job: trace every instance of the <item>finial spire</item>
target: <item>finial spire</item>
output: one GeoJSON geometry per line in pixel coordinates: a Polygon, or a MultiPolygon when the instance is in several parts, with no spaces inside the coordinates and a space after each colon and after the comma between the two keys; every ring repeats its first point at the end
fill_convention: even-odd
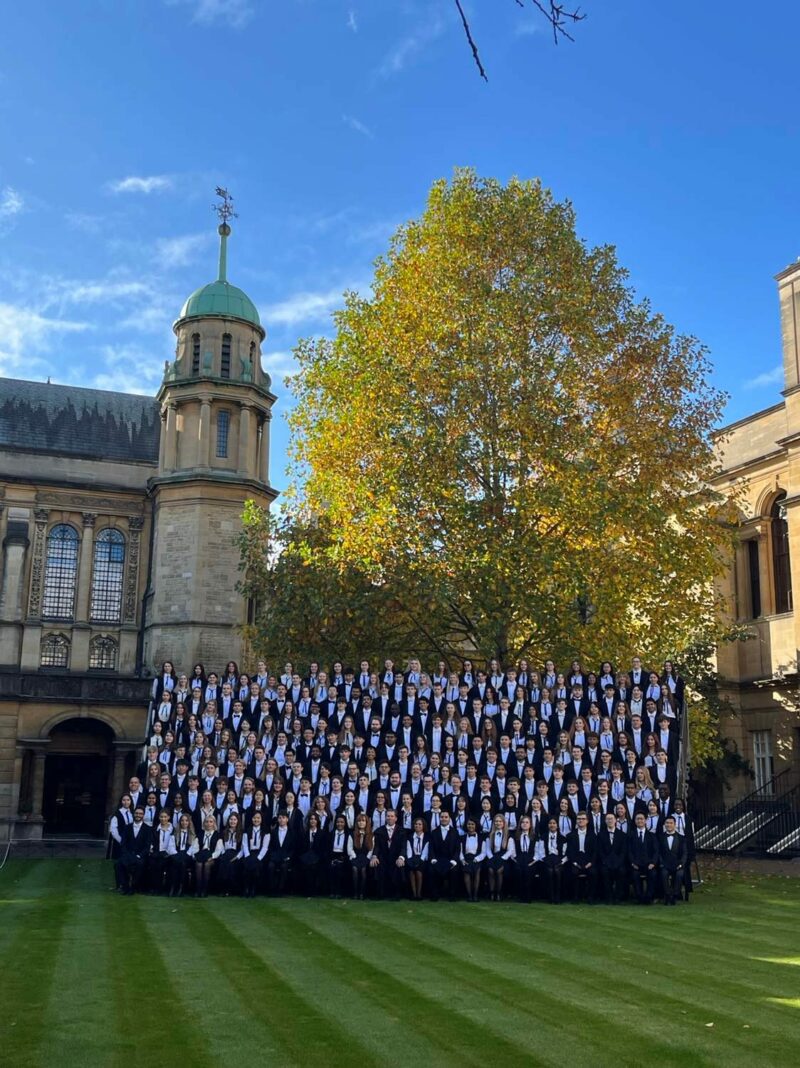
{"type": "Polygon", "coordinates": [[[221,220],[218,230],[220,237],[220,243],[218,277],[218,281],[227,281],[227,239],[231,232],[231,228],[227,221],[238,216],[233,207],[233,199],[226,189],[221,187],[216,187],[216,195],[221,199],[221,203],[213,205],[213,209],[221,220]]]}

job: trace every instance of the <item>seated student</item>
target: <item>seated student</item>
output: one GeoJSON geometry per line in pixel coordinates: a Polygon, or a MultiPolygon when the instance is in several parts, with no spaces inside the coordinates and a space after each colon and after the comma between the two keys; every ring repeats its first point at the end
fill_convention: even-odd
{"type": "Polygon", "coordinates": [[[152,848],[152,830],[144,821],[144,810],[142,806],[137,806],[134,811],[133,822],[125,827],[122,836],[117,878],[122,893],[130,895],[139,890],[143,881],[146,865],[152,848]]]}
{"type": "Polygon", "coordinates": [[[277,826],[272,829],[267,856],[267,864],[272,892],[279,896],[285,894],[293,867],[294,854],[297,843],[293,832],[289,826],[289,820],[285,811],[280,811],[277,818],[277,826]]]}
{"type": "Polygon", "coordinates": [[[634,826],[627,836],[627,849],[629,869],[637,900],[640,905],[652,904],[655,891],[659,860],[659,847],[657,835],[647,829],[647,819],[641,811],[634,817],[634,826]]]}
{"type": "Polygon", "coordinates": [[[339,899],[342,895],[345,878],[354,854],[351,838],[346,819],[343,815],[337,815],[334,820],[334,826],[330,838],[329,875],[330,897],[339,899]]]}
{"type": "Polygon", "coordinates": [[[664,822],[664,828],[660,836],[660,860],[663,879],[664,905],[674,905],[677,897],[681,895],[687,853],[686,848],[685,838],[677,833],[675,816],[669,815],[664,822]]]}
{"type": "Polygon", "coordinates": [[[243,836],[243,895],[246,899],[255,897],[262,880],[263,864],[269,848],[270,838],[268,831],[263,827],[263,815],[261,811],[255,811],[252,815],[250,825],[243,836]]]}
{"type": "Polygon", "coordinates": [[[188,812],[183,812],[180,817],[175,832],[175,854],[173,858],[171,896],[183,896],[189,875],[194,866],[194,859],[193,848],[196,838],[192,819],[188,812]]]}
{"type": "Polygon", "coordinates": [[[360,812],[356,818],[352,839],[353,853],[351,868],[353,891],[353,897],[358,900],[364,900],[366,891],[367,877],[374,851],[373,834],[370,820],[366,812],[360,812]]]}
{"type": "Polygon", "coordinates": [[[573,898],[576,904],[584,887],[586,904],[593,904],[595,896],[596,875],[597,871],[596,858],[596,840],[588,831],[588,824],[586,812],[580,812],[577,818],[577,826],[567,837],[567,859],[573,885],[573,898]]]}
{"type": "Polygon", "coordinates": [[[470,817],[467,821],[465,834],[461,841],[461,867],[468,901],[477,902],[480,889],[481,875],[484,859],[484,846],[485,836],[480,833],[476,821],[470,817]]]}
{"type": "Polygon", "coordinates": [[[209,884],[215,864],[224,851],[224,847],[221,835],[217,829],[217,822],[214,815],[206,815],[203,825],[202,832],[197,838],[194,844],[195,874],[195,897],[203,898],[208,896],[209,884]]]}
{"type": "Polygon", "coordinates": [[[500,901],[502,896],[503,884],[506,862],[515,860],[515,846],[514,839],[509,836],[509,830],[503,815],[499,812],[494,818],[492,830],[484,842],[484,853],[491,900],[500,901]]]}
{"type": "Polygon", "coordinates": [[[420,816],[414,820],[413,833],[407,838],[405,865],[408,872],[412,900],[421,900],[425,872],[427,868],[429,856],[429,837],[424,820],[420,816]]]}
{"type": "Polygon", "coordinates": [[[598,859],[606,904],[618,904],[623,902],[626,893],[628,860],[626,835],[617,827],[616,818],[611,812],[605,816],[605,826],[596,837],[598,859]]]}
{"type": "Polygon", "coordinates": [[[461,849],[459,834],[452,825],[450,812],[445,809],[440,812],[439,826],[431,831],[429,841],[430,847],[429,852],[430,860],[429,869],[431,874],[432,892],[433,900],[437,900],[445,888],[450,901],[455,899],[455,881],[461,849]]]}
{"type": "Polygon", "coordinates": [[[158,823],[153,832],[153,844],[152,851],[148,860],[148,874],[150,894],[159,894],[170,893],[173,880],[173,858],[176,852],[174,833],[170,811],[163,807],[158,814],[158,823]]]}

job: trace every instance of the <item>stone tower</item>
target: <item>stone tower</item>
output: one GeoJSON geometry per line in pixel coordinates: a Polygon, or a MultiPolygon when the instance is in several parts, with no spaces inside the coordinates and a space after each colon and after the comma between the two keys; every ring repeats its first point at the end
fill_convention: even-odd
{"type": "Polygon", "coordinates": [[[227,221],[232,213],[227,195],[222,206],[218,279],[194,292],[185,303],[173,328],[177,338],[176,359],[167,365],[158,396],[162,421],[158,474],[148,484],[153,498],[153,540],[151,570],[146,601],[143,656],[144,666],[155,669],[163,659],[172,659],[179,670],[189,671],[197,660],[220,671],[228,659],[239,659],[242,639],[235,628],[246,621],[247,605],[237,590],[239,553],[236,541],[245,499],[250,498],[267,508],[278,494],[269,485],[269,444],[271,408],[276,398],[270,390],[270,378],[261,368],[261,345],[265,336],[256,307],[243,291],[227,282],[227,241],[231,231],[227,221]]]}

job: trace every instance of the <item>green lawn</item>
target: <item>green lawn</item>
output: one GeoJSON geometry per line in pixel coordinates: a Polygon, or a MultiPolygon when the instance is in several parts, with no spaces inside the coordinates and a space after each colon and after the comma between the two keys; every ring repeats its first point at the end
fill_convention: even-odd
{"type": "Polygon", "coordinates": [[[412,1065],[716,1065],[757,1067],[800,1063],[800,882],[789,878],[717,875],[684,906],[646,909],[503,904],[391,903],[293,899],[274,900],[122,898],[111,892],[112,870],[100,861],[9,861],[0,877],[0,1063],[12,1066],[124,1066],[221,1065],[412,1065]]]}

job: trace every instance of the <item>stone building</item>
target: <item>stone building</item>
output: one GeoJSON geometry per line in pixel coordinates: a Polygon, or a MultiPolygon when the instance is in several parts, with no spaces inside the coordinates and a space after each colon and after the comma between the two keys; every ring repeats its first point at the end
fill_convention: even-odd
{"type": "Polygon", "coordinates": [[[794,590],[800,595],[800,260],[777,275],[782,331],[784,384],[783,401],[720,429],[717,446],[723,468],[715,484],[725,492],[738,488],[741,493],[740,523],[735,558],[722,586],[732,620],[745,626],[753,638],[718,649],[718,669],[736,713],[724,722],[723,730],[752,768],[753,778],[742,775],[729,784],[729,803],[759,787],[766,794],[775,796],[797,790],[800,779],[800,695],[798,691],[798,651],[800,647],[800,613],[794,609],[794,590]]]}
{"type": "Polygon", "coordinates": [[[247,606],[236,588],[238,553],[235,542],[246,497],[267,508],[276,495],[269,482],[270,418],[275,397],[259,360],[265,333],[253,302],[227,280],[226,249],[230,228],[222,222],[218,278],[189,296],[174,325],[177,347],[155,398],[45,383],[0,379],[0,837],[38,837],[44,830],[100,835],[109,801],[116,798],[141,753],[149,677],[165,658],[186,669],[199,660],[218,666],[241,652],[237,626],[246,621],[247,606]]]}

